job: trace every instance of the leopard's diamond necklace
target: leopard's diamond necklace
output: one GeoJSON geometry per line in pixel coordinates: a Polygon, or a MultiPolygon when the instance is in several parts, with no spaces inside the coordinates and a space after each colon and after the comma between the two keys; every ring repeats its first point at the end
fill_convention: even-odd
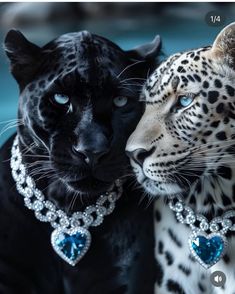
{"type": "Polygon", "coordinates": [[[204,216],[200,214],[195,213],[191,208],[184,203],[181,197],[177,196],[171,196],[168,204],[171,210],[175,212],[176,217],[179,222],[190,226],[192,233],[189,237],[189,246],[191,251],[195,258],[204,268],[208,269],[219,261],[225,252],[226,247],[228,242],[225,236],[228,231],[235,231],[235,211],[231,210],[227,211],[220,217],[215,217],[210,221],[204,216]]]}
{"type": "Polygon", "coordinates": [[[75,212],[69,217],[63,210],[59,209],[50,201],[46,200],[41,190],[37,189],[34,181],[32,177],[28,175],[25,165],[22,162],[22,156],[19,147],[19,140],[17,135],[14,140],[11,152],[11,162],[12,176],[16,183],[16,187],[19,193],[23,196],[25,205],[29,209],[34,211],[36,218],[41,221],[50,223],[55,230],[52,232],[51,239],[51,243],[55,251],[60,257],[73,266],[82,258],[90,247],[91,239],[91,235],[88,228],[92,226],[99,226],[103,221],[104,216],[112,213],[115,207],[115,203],[120,197],[122,193],[122,188],[121,181],[117,180],[115,184],[118,192],[110,191],[105,193],[100,196],[94,205],[87,206],[83,212],[75,212]]]}

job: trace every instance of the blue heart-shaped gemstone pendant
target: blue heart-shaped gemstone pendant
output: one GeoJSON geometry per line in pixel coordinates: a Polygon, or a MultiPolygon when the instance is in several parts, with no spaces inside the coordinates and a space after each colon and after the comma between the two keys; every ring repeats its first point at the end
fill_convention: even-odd
{"type": "Polygon", "coordinates": [[[91,236],[89,231],[84,228],[80,227],[76,228],[66,229],[58,228],[52,232],[51,238],[51,242],[54,249],[57,254],[63,259],[70,264],[70,265],[75,266],[78,262],[85,254],[89,248],[90,246],[91,240],[91,236]]]}
{"type": "Polygon", "coordinates": [[[205,234],[201,233],[202,234],[194,234],[190,237],[189,242],[190,247],[191,251],[196,259],[201,265],[207,269],[209,268],[219,261],[223,255],[227,244],[226,238],[222,235],[214,233],[211,234],[207,236],[205,234]]]}

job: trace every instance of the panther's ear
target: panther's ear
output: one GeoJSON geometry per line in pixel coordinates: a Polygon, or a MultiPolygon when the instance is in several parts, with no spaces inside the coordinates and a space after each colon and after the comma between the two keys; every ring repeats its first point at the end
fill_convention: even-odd
{"type": "Polygon", "coordinates": [[[213,44],[212,48],[212,52],[214,57],[219,59],[224,63],[226,63],[235,70],[235,22],[233,22],[222,30],[216,38],[213,44]]]}
{"type": "Polygon", "coordinates": [[[36,64],[39,56],[41,52],[40,48],[34,44],[28,41],[21,32],[13,29],[8,32],[5,39],[4,46],[5,51],[11,63],[11,71],[13,75],[17,81],[20,86],[21,87],[25,86],[30,80],[35,69],[36,64]]]}
{"type": "Polygon", "coordinates": [[[161,49],[161,39],[159,35],[157,35],[152,42],[147,43],[139,46],[131,50],[127,51],[126,52],[130,58],[137,61],[140,60],[149,60],[154,59],[158,56],[161,49]]]}

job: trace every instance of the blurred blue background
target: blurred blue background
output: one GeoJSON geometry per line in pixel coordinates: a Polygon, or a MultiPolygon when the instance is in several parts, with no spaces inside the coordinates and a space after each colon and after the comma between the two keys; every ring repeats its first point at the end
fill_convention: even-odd
{"type": "MultiPolygon", "coordinates": [[[[0,3],[0,43],[3,44],[4,37],[9,29],[14,27],[21,30],[27,38],[39,45],[43,45],[59,35],[67,32],[83,30],[85,29],[110,39],[115,42],[124,49],[129,49],[145,42],[152,40],[156,34],[160,34],[163,42],[163,52],[167,55],[175,52],[208,45],[212,43],[218,32],[227,24],[235,20],[235,3],[164,3],[91,3],[87,2],[79,3],[53,3],[0,3]],[[205,20],[205,15],[211,11],[217,11],[225,17],[225,21],[223,25],[215,27],[207,24],[205,20]]],[[[9,72],[9,64],[3,50],[3,46],[0,47],[0,146],[10,136],[14,129],[10,129],[2,134],[1,129],[3,129],[7,121],[16,118],[17,114],[18,94],[17,84],[9,72]]]]}

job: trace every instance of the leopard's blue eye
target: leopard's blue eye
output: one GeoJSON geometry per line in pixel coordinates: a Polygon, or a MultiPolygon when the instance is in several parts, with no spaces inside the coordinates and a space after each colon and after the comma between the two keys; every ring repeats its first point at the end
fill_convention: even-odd
{"type": "Polygon", "coordinates": [[[181,95],[183,96],[179,96],[178,99],[178,103],[180,107],[186,107],[188,106],[193,102],[194,98],[192,95],[181,95]]]}
{"type": "Polygon", "coordinates": [[[53,96],[55,102],[61,105],[65,105],[68,104],[68,103],[70,100],[68,96],[63,94],[54,94],[54,98],[53,96]]]}

